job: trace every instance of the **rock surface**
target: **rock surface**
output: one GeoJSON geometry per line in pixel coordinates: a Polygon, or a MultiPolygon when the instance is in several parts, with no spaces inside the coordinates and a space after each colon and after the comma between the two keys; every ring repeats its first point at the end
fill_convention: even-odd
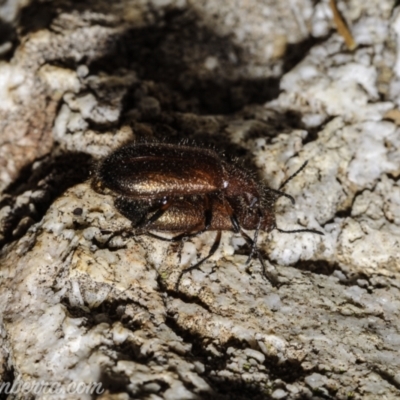
{"type": "MultiPolygon", "coordinates": [[[[316,3],[304,0],[224,2],[214,0],[90,1],[80,4],[59,1],[30,3],[7,0],[0,8],[0,16],[9,33],[0,45],[0,166],[0,243],[1,381],[28,385],[42,381],[46,386],[36,394],[36,399],[54,399],[53,388],[60,399],[271,399],[395,399],[400,397],[400,129],[400,13],[391,0],[337,2],[350,27],[358,47],[351,53],[335,29],[328,0],[316,3]],[[174,287],[180,271],[206,256],[216,232],[208,232],[179,244],[162,241],[133,232],[130,221],[117,212],[111,196],[94,192],[89,177],[99,159],[121,145],[134,140],[183,141],[213,147],[229,161],[236,158],[268,187],[277,188],[308,159],[308,166],[284,187],[296,200],[295,206],[282,197],[275,208],[279,228],[288,230],[309,228],[324,231],[324,236],[307,233],[260,233],[258,244],[281,285],[275,288],[263,275],[258,259],[246,265],[249,250],[241,236],[224,231],[220,248],[201,268],[184,275],[177,292],[174,287]],[[101,394],[79,393],[74,385],[81,382],[83,390],[101,382],[101,394]]],[[[26,395],[19,391],[9,398],[24,399],[26,395]]]]}

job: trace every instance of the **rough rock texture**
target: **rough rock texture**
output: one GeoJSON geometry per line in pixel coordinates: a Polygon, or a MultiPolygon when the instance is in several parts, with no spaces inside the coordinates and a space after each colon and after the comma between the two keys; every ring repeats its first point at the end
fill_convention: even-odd
{"type": "MultiPolygon", "coordinates": [[[[0,266],[0,382],[59,384],[64,390],[73,382],[101,382],[104,394],[57,393],[59,399],[287,399],[395,399],[400,397],[400,132],[400,13],[391,0],[337,2],[358,45],[354,52],[347,51],[342,37],[335,30],[328,1],[287,0],[281,1],[154,0],[105,2],[93,1],[14,2],[9,0],[0,5],[1,29],[8,32],[0,46],[0,189],[0,266]],[[246,265],[249,250],[241,236],[224,231],[220,248],[200,269],[184,275],[177,292],[174,286],[181,270],[205,256],[216,234],[210,231],[181,243],[164,242],[144,235],[135,235],[130,222],[116,211],[112,197],[91,190],[90,175],[99,159],[122,144],[134,140],[157,140],[175,144],[183,139],[217,149],[228,160],[243,164],[268,186],[276,188],[308,159],[308,166],[284,188],[296,199],[295,207],[284,197],[276,204],[278,226],[283,229],[322,229],[324,237],[308,233],[260,233],[258,242],[271,272],[277,275],[281,286],[273,287],[263,275],[258,259],[246,265]]],[[[47,399],[55,397],[42,389],[34,398],[47,399]]],[[[28,396],[19,391],[9,398],[24,399],[28,396]]]]}

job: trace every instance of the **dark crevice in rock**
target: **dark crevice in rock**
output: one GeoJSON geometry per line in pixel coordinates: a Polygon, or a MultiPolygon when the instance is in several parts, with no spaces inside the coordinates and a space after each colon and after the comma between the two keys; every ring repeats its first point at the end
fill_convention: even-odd
{"type": "Polygon", "coordinates": [[[213,313],[212,309],[197,296],[191,296],[181,291],[178,292],[169,290],[166,292],[174,298],[179,299],[183,302],[187,304],[195,304],[199,306],[209,313],[211,314],[213,313]]]}
{"type": "MultiPolygon", "coordinates": [[[[11,365],[11,367],[9,367],[2,373],[1,378],[0,385],[2,389],[0,393],[0,400],[5,400],[10,399],[10,395],[12,396],[13,390],[12,392],[13,385],[15,381],[15,376],[14,369],[11,365]]],[[[10,360],[7,361],[10,362],[10,360]]]]}
{"type": "MultiPolygon", "coordinates": [[[[200,335],[193,334],[183,329],[178,325],[173,317],[168,316],[166,320],[166,325],[178,335],[183,338],[185,342],[192,344],[192,349],[190,357],[185,357],[191,362],[199,361],[205,366],[205,370],[201,377],[207,381],[213,391],[212,398],[224,400],[231,399],[237,400],[254,399],[269,399],[269,389],[262,384],[245,382],[238,374],[237,379],[227,378],[219,378],[214,372],[225,370],[230,357],[226,353],[227,347],[234,347],[239,349],[248,347],[245,344],[235,339],[217,348],[221,353],[221,357],[215,356],[205,349],[209,343],[209,339],[198,336],[200,335]]],[[[207,396],[199,398],[207,400],[207,396]]]]}
{"type": "Polygon", "coordinates": [[[16,35],[15,28],[10,24],[0,20],[0,49],[2,46],[6,46],[0,55],[0,60],[8,62],[12,57],[16,48],[17,48],[19,42],[16,35]]]}
{"type": "MultiPolygon", "coordinates": [[[[351,217],[352,206],[350,206],[345,209],[336,211],[336,212],[333,218],[325,222],[322,226],[323,227],[325,227],[327,225],[334,223],[336,218],[344,219],[350,217],[351,217]]],[[[353,202],[354,202],[355,197],[354,195],[353,202]]]]}
{"type": "Polygon", "coordinates": [[[338,271],[343,278],[337,277],[339,279],[338,284],[345,286],[352,286],[359,285],[359,281],[366,281],[369,285],[365,288],[370,294],[375,289],[377,289],[390,286],[390,282],[386,280],[379,280],[380,276],[386,279],[387,277],[377,274],[371,276],[359,271],[351,271],[342,267],[337,263],[332,263],[325,260],[316,260],[312,261],[300,261],[293,265],[292,267],[302,271],[308,272],[313,274],[329,276],[333,275],[338,271]]]}
{"type": "Polygon", "coordinates": [[[283,73],[286,73],[291,70],[305,58],[308,56],[310,49],[321,43],[325,42],[329,38],[330,34],[323,37],[317,38],[310,36],[301,41],[302,42],[288,44],[286,51],[284,56],[283,73]]]}
{"type": "Polygon", "coordinates": [[[23,236],[29,227],[34,223],[40,221],[56,198],[58,197],[70,187],[85,181],[89,176],[89,172],[91,165],[91,158],[87,154],[81,153],[68,153],[63,155],[53,157],[50,155],[25,167],[20,173],[19,178],[5,189],[1,207],[10,206],[11,210],[9,214],[1,222],[1,233],[4,238],[0,242],[0,246],[15,240],[23,236]],[[18,197],[29,191],[32,192],[22,204],[18,204],[18,197]]]}
{"type": "Polygon", "coordinates": [[[37,31],[48,28],[50,26],[51,22],[57,15],[57,11],[54,3],[47,1],[43,2],[42,4],[37,1],[33,1],[21,10],[19,22],[19,27],[18,32],[20,36],[25,36],[29,33],[37,32],[37,31]]]}
{"type": "MultiPolygon", "coordinates": [[[[205,372],[201,375],[215,392],[214,398],[243,400],[248,398],[257,399],[269,399],[271,393],[278,387],[268,386],[266,382],[247,382],[240,377],[242,376],[238,373],[233,377],[227,378],[218,376],[218,372],[227,369],[227,365],[231,360],[231,356],[227,354],[227,350],[230,346],[236,349],[244,349],[248,348],[248,343],[233,339],[224,344],[219,346],[215,342],[211,342],[221,354],[220,358],[205,349],[209,343],[209,339],[201,337],[185,330],[171,317],[167,317],[166,324],[178,335],[183,338],[186,343],[191,343],[192,347],[190,362],[199,361],[205,366],[205,372]]],[[[300,361],[286,361],[282,363],[278,357],[267,357],[263,364],[266,368],[266,374],[270,382],[280,380],[288,384],[301,381],[313,372],[312,370],[304,370],[300,361]]],[[[327,398],[334,398],[327,395],[327,398]]]]}
{"type": "Polygon", "coordinates": [[[23,169],[17,179],[4,190],[4,193],[14,196],[17,196],[29,190],[33,191],[40,189],[44,186],[47,188],[52,187],[58,193],[53,193],[59,196],[69,187],[74,185],[79,182],[83,182],[88,178],[91,159],[90,156],[84,153],[67,153],[59,156],[47,156],[40,161],[36,161],[23,169]]]}
{"type": "Polygon", "coordinates": [[[397,183],[397,181],[398,183],[400,179],[400,175],[396,175],[392,173],[388,173],[387,176],[390,179],[397,183]]]}
{"type": "Polygon", "coordinates": [[[292,267],[302,271],[306,271],[311,272],[315,274],[328,276],[332,275],[335,270],[341,270],[338,264],[334,263],[330,263],[324,260],[320,260],[316,261],[300,261],[293,265],[292,267]]]}
{"type": "Polygon", "coordinates": [[[293,265],[292,267],[302,271],[306,271],[313,274],[329,276],[334,275],[335,271],[339,271],[347,278],[344,280],[339,280],[339,284],[347,286],[352,286],[357,283],[357,280],[362,279],[366,279],[366,275],[359,273],[354,273],[352,274],[347,271],[345,271],[336,263],[332,263],[325,260],[315,260],[311,261],[300,261],[293,265]]]}
{"type": "Polygon", "coordinates": [[[112,394],[117,393],[129,392],[128,387],[130,381],[129,377],[124,374],[117,374],[105,368],[101,373],[99,378],[99,382],[101,382],[102,388],[112,394]]]}
{"type": "MultiPolygon", "coordinates": [[[[189,9],[184,11],[170,10],[164,18],[147,27],[131,29],[118,39],[118,43],[114,43],[108,55],[91,63],[90,67],[91,73],[105,71],[111,74],[120,67],[136,71],[140,80],[152,82],[158,87],[163,86],[168,96],[158,99],[164,110],[191,112],[203,114],[227,114],[237,111],[249,104],[261,104],[278,97],[280,77],[273,76],[260,79],[243,77],[242,69],[247,66],[249,56],[246,50],[234,44],[230,36],[221,36],[210,30],[194,10],[189,9]],[[218,56],[219,66],[212,71],[204,69],[203,64],[206,56],[218,56]],[[232,61],[231,54],[235,54],[236,60],[232,61]]],[[[294,58],[298,62],[299,55],[306,56],[304,43],[289,45],[286,66],[294,64],[294,58]]],[[[135,105],[134,91],[126,100],[124,109],[128,110],[135,105]]]]}
{"type": "Polygon", "coordinates": [[[90,329],[100,323],[105,322],[111,325],[115,322],[119,321],[128,329],[134,331],[141,328],[141,325],[133,323],[129,317],[125,313],[125,309],[128,304],[136,304],[139,308],[143,308],[141,305],[131,300],[113,298],[113,299],[104,301],[97,307],[89,308],[86,304],[82,307],[71,305],[69,299],[66,297],[61,300],[61,302],[66,308],[70,317],[73,318],[85,318],[84,326],[90,329]]]}
{"type": "Polygon", "coordinates": [[[397,377],[395,376],[396,374],[395,372],[391,372],[387,370],[383,367],[378,365],[371,365],[371,369],[376,373],[384,380],[392,386],[399,390],[400,390],[400,383],[397,377]]]}

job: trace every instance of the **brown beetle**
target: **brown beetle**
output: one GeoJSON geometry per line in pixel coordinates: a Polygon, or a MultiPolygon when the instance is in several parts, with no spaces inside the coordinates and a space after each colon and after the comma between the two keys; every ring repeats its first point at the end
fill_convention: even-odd
{"type": "Polygon", "coordinates": [[[129,145],[119,148],[101,162],[92,185],[96,190],[116,196],[115,203],[116,208],[133,223],[133,227],[144,233],[162,240],[176,241],[195,236],[207,230],[217,231],[216,239],[207,256],[194,265],[182,271],[177,282],[177,289],[183,274],[197,268],[217,250],[221,237],[221,231],[228,230],[241,233],[252,248],[248,260],[256,253],[263,267],[264,275],[268,277],[263,259],[256,247],[259,229],[269,232],[275,229],[285,233],[308,232],[322,234],[319,230],[305,229],[285,231],[276,226],[274,207],[276,200],[282,196],[288,197],[294,204],[294,198],[280,190],[305,167],[306,163],[282,184],[279,191],[257,183],[246,171],[221,160],[217,153],[208,149],[179,145],[155,143],[129,145]],[[167,232],[181,232],[171,239],[158,236],[150,231],[167,232]],[[254,239],[250,238],[243,230],[255,230],[254,239]]]}

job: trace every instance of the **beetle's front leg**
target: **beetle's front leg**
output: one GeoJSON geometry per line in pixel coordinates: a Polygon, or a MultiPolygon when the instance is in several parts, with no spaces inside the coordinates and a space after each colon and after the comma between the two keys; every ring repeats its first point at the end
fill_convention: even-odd
{"type": "MultiPolygon", "coordinates": [[[[256,254],[261,264],[264,277],[270,282],[273,287],[279,287],[280,283],[276,275],[267,270],[267,268],[264,260],[262,255],[255,245],[255,244],[254,240],[241,229],[240,232],[242,236],[251,247],[252,249],[252,254],[256,254]]],[[[271,262],[269,259],[268,257],[268,261],[271,262]]]]}
{"type": "Polygon", "coordinates": [[[263,216],[261,210],[257,207],[257,213],[258,221],[255,230],[254,238],[252,239],[243,229],[239,221],[240,217],[235,212],[235,206],[230,203],[229,199],[226,199],[224,204],[226,212],[229,215],[232,227],[232,230],[236,233],[240,233],[250,247],[251,249],[249,256],[246,262],[247,265],[251,260],[254,254],[256,255],[261,263],[263,274],[268,281],[275,287],[279,286],[278,280],[276,276],[268,271],[266,267],[265,262],[260,252],[257,247],[257,241],[263,216]]]}

